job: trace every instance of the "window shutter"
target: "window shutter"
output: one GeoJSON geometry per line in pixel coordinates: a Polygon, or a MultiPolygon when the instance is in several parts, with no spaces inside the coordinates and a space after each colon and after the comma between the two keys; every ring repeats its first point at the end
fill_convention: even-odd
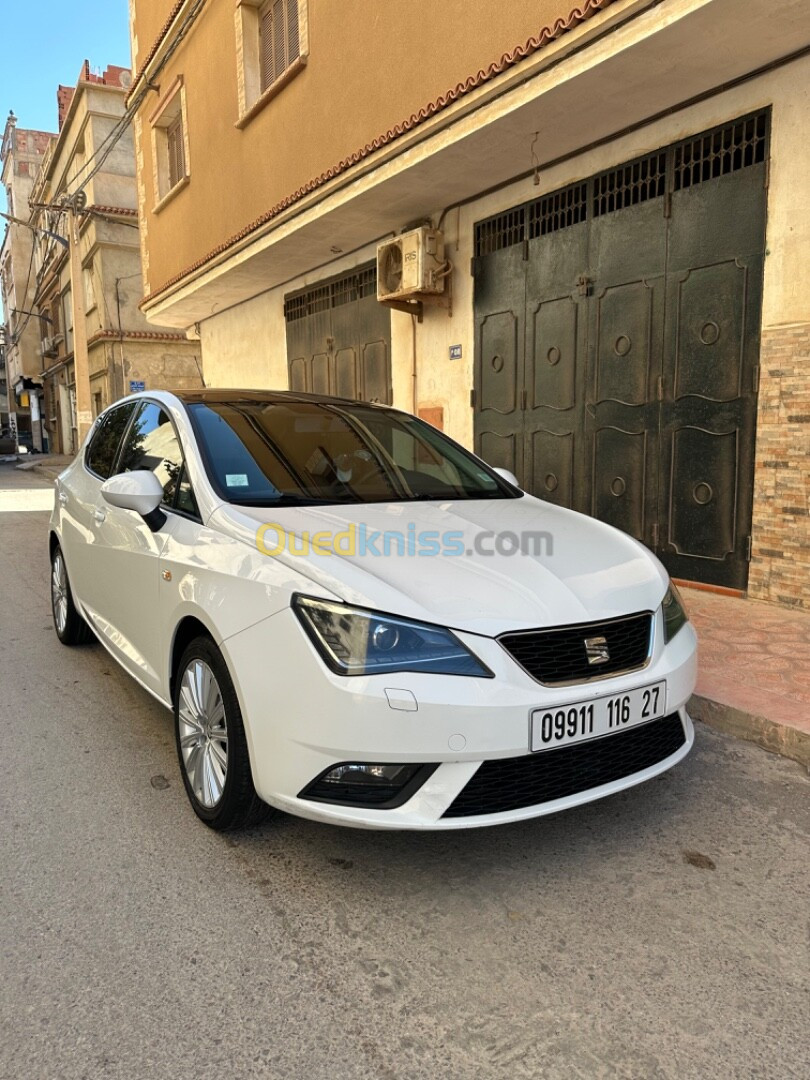
{"type": "Polygon", "coordinates": [[[272,4],[268,4],[260,13],[260,63],[261,67],[260,78],[261,91],[264,91],[274,81],[273,66],[273,36],[272,32],[273,20],[273,9],[272,4]]]}
{"type": "Polygon", "coordinates": [[[298,6],[298,0],[271,0],[260,12],[259,26],[260,42],[260,76],[262,92],[280,77],[300,54],[300,44],[298,6]]]}
{"type": "Polygon", "coordinates": [[[167,132],[168,166],[169,178],[169,189],[173,188],[185,175],[184,144],[182,118],[182,112],[168,125],[167,132]]]}

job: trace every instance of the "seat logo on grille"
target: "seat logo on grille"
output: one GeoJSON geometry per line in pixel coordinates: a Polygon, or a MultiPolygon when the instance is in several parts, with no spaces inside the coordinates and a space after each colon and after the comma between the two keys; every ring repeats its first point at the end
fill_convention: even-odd
{"type": "Polygon", "coordinates": [[[597,665],[605,663],[610,660],[610,654],[605,636],[598,636],[584,639],[587,659],[589,665],[597,665]]]}

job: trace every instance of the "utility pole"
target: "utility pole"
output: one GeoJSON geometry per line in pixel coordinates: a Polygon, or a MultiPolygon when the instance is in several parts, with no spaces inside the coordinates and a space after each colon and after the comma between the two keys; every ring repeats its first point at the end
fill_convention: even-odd
{"type": "Polygon", "coordinates": [[[77,430],[78,444],[82,443],[93,422],[89,372],[89,363],[85,311],[84,287],[81,262],[79,229],[80,213],[86,203],[86,194],[81,190],[67,201],[71,289],[73,313],[73,340],[77,430]]]}

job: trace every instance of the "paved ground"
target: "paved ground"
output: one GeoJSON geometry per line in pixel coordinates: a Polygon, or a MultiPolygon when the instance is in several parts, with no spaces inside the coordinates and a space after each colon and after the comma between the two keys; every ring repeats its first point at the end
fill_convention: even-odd
{"type": "Polygon", "coordinates": [[[696,589],[683,589],[683,597],[700,637],[700,671],[693,710],[703,719],[732,734],[739,734],[768,748],[777,750],[810,768],[810,613],[750,599],[739,599],[696,589]]]}
{"type": "MultiPolygon", "coordinates": [[[[174,757],[170,716],[120,672],[98,645],[71,651],[59,646],[50,626],[43,512],[0,511],[0,715],[5,765],[1,787],[0,1076],[5,1080],[276,1078],[283,1080],[558,1078],[806,1078],[810,1073],[808,902],[810,895],[810,780],[797,764],[699,726],[697,749],[678,769],[640,788],[568,814],[506,828],[439,835],[383,834],[342,830],[281,817],[242,837],[215,836],[198,823],[187,805],[174,757]]],[[[0,489],[44,488],[43,481],[0,465],[0,489]]]]}

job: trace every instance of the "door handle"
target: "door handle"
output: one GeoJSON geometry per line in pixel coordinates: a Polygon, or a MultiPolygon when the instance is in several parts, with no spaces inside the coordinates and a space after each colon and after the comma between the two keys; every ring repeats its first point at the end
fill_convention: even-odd
{"type": "Polygon", "coordinates": [[[96,522],[100,524],[104,522],[106,518],[106,511],[100,508],[96,508],[93,515],[96,522]]]}

